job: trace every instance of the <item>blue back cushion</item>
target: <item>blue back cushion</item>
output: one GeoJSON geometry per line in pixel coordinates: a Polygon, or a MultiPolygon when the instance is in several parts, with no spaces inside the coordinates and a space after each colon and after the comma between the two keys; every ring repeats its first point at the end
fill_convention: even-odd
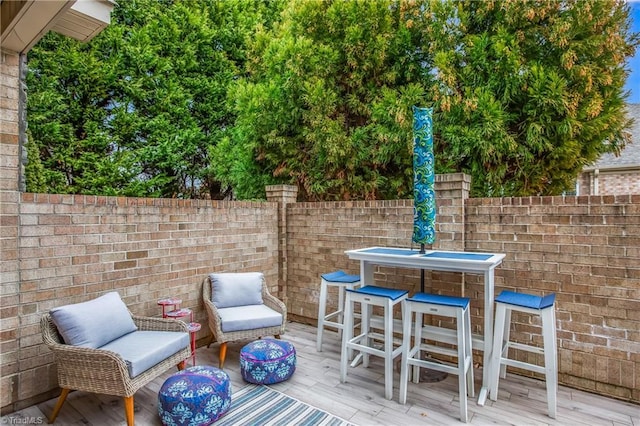
{"type": "Polygon", "coordinates": [[[212,302],[218,309],[238,306],[259,305],[263,304],[262,293],[262,289],[264,277],[262,273],[254,272],[248,273],[214,273],[210,274],[210,279],[212,287],[212,302]]]}
{"type": "Polygon", "coordinates": [[[51,310],[50,314],[54,323],[66,344],[92,348],[98,348],[124,335],[137,330],[129,311],[117,292],[111,292],[86,302],[58,307],[51,310]]]}

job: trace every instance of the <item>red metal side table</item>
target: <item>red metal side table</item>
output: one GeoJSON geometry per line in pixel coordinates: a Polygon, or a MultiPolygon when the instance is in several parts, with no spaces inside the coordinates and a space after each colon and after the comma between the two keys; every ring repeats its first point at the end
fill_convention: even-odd
{"type": "Polygon", "coordinates": [[[182,318],[189,317],[189,321],[187,324],[190,335],[191,356],[194,367],[196,364],[196,334],[201,328],[201,324],[193,321],[193,313],[191,309],[187,308],[179,308],[182,301],[181,299],[171,298],[167,298],[158,300],[157,304],[162,306],[162,314],[163,318],[181,319],[182,318]],[[171,307],[171,310],[167,311],[167,307],[171,307]]]}

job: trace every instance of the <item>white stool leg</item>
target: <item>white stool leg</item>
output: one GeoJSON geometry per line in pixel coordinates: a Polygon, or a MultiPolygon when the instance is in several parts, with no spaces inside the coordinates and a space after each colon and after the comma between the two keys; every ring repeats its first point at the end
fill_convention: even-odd
{"type": "Polygon", "coordinates": [[[500,303],[496,303],[495,333],[491,355],[491,361],[489,367],[489,398],[494,401],[497,401],[498,389],[498,381],[500,373],[503,348],[503,335],[505,327],[505,322],[506,308],[504,304],[500,303]]]}
{"type": "MultiPolygon", "coordinates": [[[[506,309],[505,314],[504,328],[503,335],[503,342],[508,343],[510,339],[511,317],[512,313],[512,309],[506,309]]],[[[507,368],[506,364],[500,364],[500,378],[506,378],[506,368],[507,368]]],[[[501,356],[508,359],[508,354],[504,352],[508,351],[508,347],[506,344],[502,346],[503,350],[501,356]]]]}
{"type": "MultiPolygon", "coordinates": [[[[422,343],[423,313],[417,310],[416,315],[414,331],[414,349],[416,349],[415,356],[417,356],[417,359],[421,359],[421,351],[420,347],[422,343]]],[[[411,365],[410,368],[412,368],[412,379],[413,383],[419,383],[420,371],[421,366],[415,365],[411,365]]],[[[414,358],[413,350],[411,350],[410,357],[414,358]]]]}
{"type": "Polygon", "coordinates": [[[465,342],[466,338],[465,323],[465,317],[463,311],[459,309],[456,314],[457,328],[457,333],[458,369],[459,392],[460,410],[460,418],[464,423],[468,423],[467,406],[467,376],[465,372],[466,354],[465,342]]]}
{"type": "MultiPolygon", "coordinates": [[[[339,323],[344,325],[344,304],[345,290],[345,286],[340,285],[339,287],[338,285],[338,309],[337,320],[339,323]]],[[[342,328],[338,328],[338,337],[341,338],[343,332],[342,328]]]]}
{"type": "Polygon", "coordinates": [[[345,305],[345,315],[343,329],[340,369],[340,379],[342,383],[346,383],[347,369],[347,365],[349,361],[348,356],[349,352],[347,348],[347,343],[353,338],[353,303],[349,294],[347,293],[345,305]]]}
{"type": "Polygon", "coordinates": [[[406,399],[409,371],[408,358],[411,347],[411,325],[413,313],[411,308],[412,304],[406,301],[403,301],[402,321],[403,325],[403,345],[400,380],[399,395],[399,404],[406,404],[406,399]]]}
{"type": "MultiPolygon", "coordinates": [[[[361,303],[361,333],[365,333],[365,345],[371,347],[372,345],[372,340],[369,336],[370,330],[370,324],[372,308],[368,303],[361,303]]],[[[362,356],[362,362],[364,368],[368,368],[369,364],[369,354],[365,352],[359,352],[362,356]]]]}
{"type": "Polygon", "coordinates": [[[391,299],[387,299],[384,315],[385,328],[384,332],[385,368],[385,398],[391,401],[393,393],[393,325],[393,304],[391,299]]]}
{"type": "Polygon", "coordinates": [[[318,352],[322,352],[322,343],[324,327],[324,323],[326,312],[327,286],[327,282],[323,279],[321,279],[321,285],[319,299],[318,321],[317,332],[317,339],[316,348],[318,352]]]}
{"type": "Polygon", "coordinates": [[[468,360],[467,373],[467,392],[470,397],[475,397],[475,388],[474,381],[473,364],[472,337],[471,328],[470,309],[468,306],[464,313],[465,323],[465,346],[466,356],[468,360]]]}
{"type": "Polygon", "coordinates": [[[552,306],[541,313],[545,363],[545,374],[547,393],[549,416],[554,419],[556,418],[557,404],[557,389],[558,385],[557,372],[557,346],[556,335],[555,312],[555,307],[552,306]]]}

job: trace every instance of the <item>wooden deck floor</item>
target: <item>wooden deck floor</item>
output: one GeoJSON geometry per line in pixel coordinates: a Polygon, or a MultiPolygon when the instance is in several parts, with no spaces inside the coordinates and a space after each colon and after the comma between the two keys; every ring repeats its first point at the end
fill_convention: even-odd
{"type": "MultiPolygon", "coordinates": [[[[298,358],[297,370],[291,380],[272,386],[278,390],[358,425],[441,425],[460,424],[457,385],[457,377],[453,375],[438,383],[409,384],[406,406],[397,403],[399,374],[395,374],[394,399],[390,401],[383,398],[384,384],[382,361],[374,361],[368,369],[358,367],[350,369],[346,384],[341,384],[339,378],[339,342],[336,333],[327,332],[322,353],[317,353],[315,347],[316,331],[315,327],[290,322],[285,338],[295,345],[298,358]]],[[[543,382],[509,374],[500,384],[499,400],[495,402],[488,400],[485,406],[478,406],[474,400],[469,400],[470,424],[475,425],[640,425],[640,406],[560,386],[558,394],[558,415],[556,421],[547,416],[546,394],[543,382]]],[[[125,425],[123,404],[120,398],[72,391],[54,424],[62,426],[71,425],[97,426],[125,425]]],[[[176,370],[170,370],[135,394],[136,425],[161,426],[156,410],[158,392],[165,379],[176,370]]],[[[44,424],[55,403],[54,399],[0,418],[0,424],[44,424]]],[[[241,379],[238,359],[240,348],[248,342],[230,343],[225,368],[232,380],[232,389],[239,389],[246,384],[241,379]]],[[[217,344],[208,349],[202,346],[197,353],[197,363],[217,366],[217,344]]],[[[476,390],[480,385],[481,371],[476,371],[476,390]]]]}

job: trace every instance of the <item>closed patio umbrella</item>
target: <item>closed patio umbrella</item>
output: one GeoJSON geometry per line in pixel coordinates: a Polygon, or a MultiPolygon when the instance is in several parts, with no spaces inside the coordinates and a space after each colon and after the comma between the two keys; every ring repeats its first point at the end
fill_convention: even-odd
{"type": "MultiPolygon", "coordinates": [[[[413,144],[414,154],[413,158],[414,180],[414,220],[412,241],[420,245],[420,252],[424,253],[426,244],[433,244],[435,240],[435,229],[436,209],[434,183],[435,178],[434,165],[432,119],[433,109],[413,106],[413,144]]],[[[421,291],[424,292],[424,271],[421,270],[421,291]]]]}

